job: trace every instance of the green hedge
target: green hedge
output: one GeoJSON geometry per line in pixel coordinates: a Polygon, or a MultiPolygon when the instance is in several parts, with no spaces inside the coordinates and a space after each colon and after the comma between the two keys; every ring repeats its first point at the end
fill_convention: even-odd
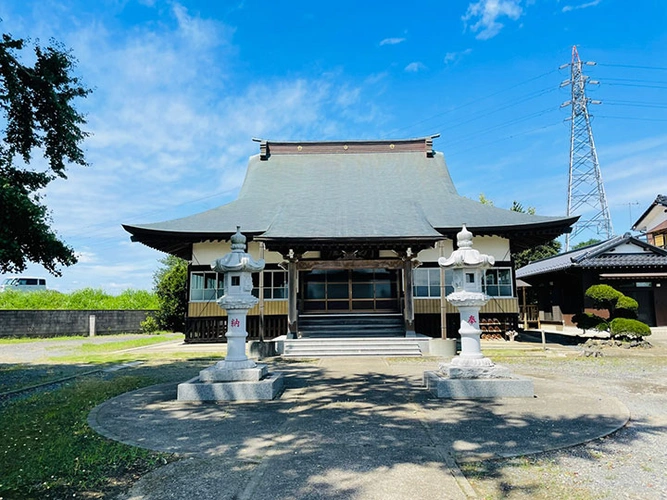
{"type": "Polygon", "coordinates": [[[160,308],[155,293],[142,290],[127,290],[116,296],[108,294],[100,289],[87,288],[66,294],[51,290],[30,292],[8,291],[0,293],[0,309],[11,310],[150,310],[160,308]]]}

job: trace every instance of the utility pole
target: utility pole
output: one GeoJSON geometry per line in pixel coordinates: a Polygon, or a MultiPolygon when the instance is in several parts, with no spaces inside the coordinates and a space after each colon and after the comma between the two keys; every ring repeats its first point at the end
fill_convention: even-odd
{"type": "Polygon", "coordinates": [[[560,106],[571,106],[571,126],[567,216],[581,215],[579,221],[575,224],[571,233],[566,235],[565,250],[569,251],[571,239],[586,230],[593,230],[598,235],[603,235],[607,240],[613,236],[612,224],[605,193],[588,110],[588,104],[601,104],[601,101],[589,99],[586,95],[586,84],[600,84],[584,75],[582,69],[583,65],[594,66],[595,62],[581,62],[576,46],[573,46],[571,63],[563,65],[561,70],[569,66],[571,71],[570,79],[561,83],[561,87],[571,86],[571,99],[560,106]]]}

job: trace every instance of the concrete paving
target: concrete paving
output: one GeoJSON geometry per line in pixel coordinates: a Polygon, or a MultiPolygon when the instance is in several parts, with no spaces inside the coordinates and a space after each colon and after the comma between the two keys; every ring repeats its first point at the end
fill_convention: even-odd
{"type": "Polygon", "coordinates": [[[529,399],[445,400],[433,398],[422,386],[423,371],[437,369],[437,362],[397,362],[380,358],[326,358],[309,362],[269,362],[271,371],[282,371],[286,375],[284,393],[275,401],[248,403],[229,402],[209,403],[176,401],[176,384],[154,386],[119,396],[100,405],[90,414],[89,423],[100,433],[115,440],[153,450],[177,453],[185,458],[144,476],[122,499],[141,500],[194,498],[198,500],[221,499],[450,499],[474,498],[476,494],[458,468],[457,462],[522,455],[571,446],[612,433],[627,423],[630,414],[620,400],[558,378],[534,378],[536,398],[529,399]]]}

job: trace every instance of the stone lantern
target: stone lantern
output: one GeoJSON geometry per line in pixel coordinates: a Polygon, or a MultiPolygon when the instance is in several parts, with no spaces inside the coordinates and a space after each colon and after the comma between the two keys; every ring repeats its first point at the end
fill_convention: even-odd
{"type": "Polygon", "coordinates": [[[437,261],[441,267],[452,273],[454,292],[447,296],[446,300],[458,309],[461,318],[459,331],[461,338],[461,352],[448,363],[441,364],[438,371],[424,371],[424,385],[438,398],[466,399],[506,397],[533,397],[534,392],[532,380],[512,375],[508,368],[496,365],[482,354],[480,341],[481,331],[479,327],[479,311],[490,299],[483,291],[482,284],[484,270],[494,265],[494,257],[483,254],[472,248],[472,234],[464,224],[457,236],[458,249],[453,252],[449,258],[442,257],[437,261]]]}
{"type": "Polygon", "coordinates": [[[246,317],[249,310],[258,303],[258,299],[252,295],[253,284],[252,273],[263,271],[265,263],[263,259],[256,261],[246,251],[246,239],[237,225],[237,231],[231,238],[231,252],[211,264],[212,269],[220,273],[224,273],[224,294],[217,302],[219,306],[227,311],[228,327],[225,335],[227,339],[227,357],[213,366],[200,371],[199,376],[178,386],[178,400],[195,401],[220,400],[258,400],[273,399],[283,387],[283,373],[269,373],[267,364],[258,364],[253,360],[249,359],[246,353],[246,317]]]}
{"type": "Polygon", "coordinates": [[[457,235],[457,250],[453,252],[449,258],[442,257],[437,261],[441,267],[451,272],[454,292],[447,296],[446,300],[458,309],[461,317],[459,332],[461,336],[461,354],[452,360],[452,366],[468,366],[473,367],[492,366],[493,364],[490,359],[484,357],[481,351],[479,320],[479,311],[490,299],[482,290],[483,274],[486,268],[492,267],[495,261],[492,256],[482,254],[472,247],[472,233],[463,225],[462,229],[457,235]]]}
{"type": "Polygon", "coordinates": [[[231,252],[211,263],[211,268],[220,273],[224,273],[224,295],[217,300],[218,305],[227,311],[228,318],[227,341],[227,355],[224,361],[218,363],[217,368],[230,370],[252,368],[256,366],[255,362],[247,358],[246,351],[246,318],[248,311],[258,303],[259,299],[252,295],[253,284],[252,273],[264,270],[265,263],[263,259],[256,261],[246,252],[246,237],[240,233],[240,227],[237,226],[237,231],[231,238],[231,252]]]}

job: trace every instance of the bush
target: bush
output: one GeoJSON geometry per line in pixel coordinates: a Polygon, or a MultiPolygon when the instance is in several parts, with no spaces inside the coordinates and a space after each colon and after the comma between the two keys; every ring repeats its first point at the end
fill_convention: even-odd
{"type": "Polygon", "coordinates": [[[612,338],[623,340],[629,340],[646,337],[651,335],[651,331],[648,325],[638,320],[626,318],[615,318],[610,323],[610,327],[612,338]]]}
{"type": "Polygon", "coordinates": [[[99,289],[86,288],[67,293],[62,293],[52,290],[46,290],[27,292],[11,290],[0,293],[0,309],[27,310],[154,310],[159,306],[157,294],[142,290],[126,290],[117,296],[110,295],[99,289]]]}
{"type": "Polygon", "coordinates": [[[623,297],[625,295],[608,285],[600,284],[598,285],[593,285],[586,290],[586,296],[595,302],[596,309],[607,309],[612,310],[614,309],[619,298],[623,297]]]}
{"type": "Polygon", "coordinates": [[[593,329],[601,331],[605,331],[609,328],[607,321],[603,318],[594,314],[584,312],[574,315],[572,319],[576,326],[584,331],[588,330],[593,329]]]}
{"type": "Polygon", "coordinates": [[[149,334],[153,334],[157,333],[160,329],[159,325],[157,321],[153,315],[148,315],[145,320],[140,323],[140,329],[141,333],[149,334]]]}
{"type": "Polygon", "coordinates": [[[615,317],[636,319],[639,306],[637,300],[627,296],[623,295],[617,300],[616,304],[614,314],[615,312],[615,317]]]}

